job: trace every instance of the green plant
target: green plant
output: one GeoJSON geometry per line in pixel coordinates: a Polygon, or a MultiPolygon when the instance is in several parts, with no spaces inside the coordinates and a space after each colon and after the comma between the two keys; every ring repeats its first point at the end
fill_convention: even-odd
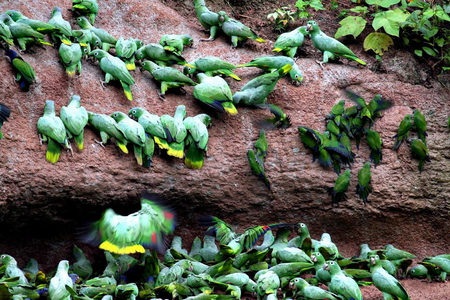
{"type": "Polygon", "coordinates": [[[289,7],[283,7],[276,9],[275,12],[274,12],[267,15],[267,20],[268,18],[269,22],[274,24],[274,30],[281,31],[285,31],[289,23],[295,21],[295,18],[296,12],[294,11],[289,7]]]}
{"type": "Polygon", "coordinates": [[[297,15],[299,19],[305,18],[309,18],[312,16],[308,11],[308,7],[312,8],[316,10],[323,10],[325,9],[323,5],[322,4],[321,0],[297,0],[295,6],[297,9],[297,15]]]}

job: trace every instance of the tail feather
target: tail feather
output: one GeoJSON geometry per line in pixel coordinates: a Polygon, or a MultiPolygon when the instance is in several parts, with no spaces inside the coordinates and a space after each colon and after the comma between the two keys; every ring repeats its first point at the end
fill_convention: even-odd
{"type": "Polygon", "coordinates": [[[185,163],[188,168],[197,169],[198,169],[202,168],[204,161],[204,150],[197,147],[195,143],[188,144],[188,148],[185,157],[185,163]]]}
{"type": "Polygon", "coordinates": [[[167,154],[178,158],[183,158],[184,156],[184,142],[180,143],[174,142],[167,144],[169,145],[169,149],[167,150],[167,154]]]}
{"type": "Polygon", "coordinates": [[[76,135],[74,136],[74,140],[79,150],[83,150],[84,148],[84,131],[82,131],[80,135],[76,135]]]}
{"type": "Polygon", "coordinates": [[[46,154],[46,160],[53,164],[59,161],[60,156],[61,148],[60,144],[50,138],[48,138],[48,142],[46,154]]]}
{"type": "Polygon", "coordinates": [[[133,98],[131,90],[130,85],[129,85],[126,83],[120,80],[120,82],[123,88],[124,93],[127,99],[131,101],[133,100],[133,98]]]}

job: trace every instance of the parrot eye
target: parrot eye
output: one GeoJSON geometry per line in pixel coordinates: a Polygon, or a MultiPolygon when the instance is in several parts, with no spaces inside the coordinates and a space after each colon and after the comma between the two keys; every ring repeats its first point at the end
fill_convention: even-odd
{"type": "Polygon", "coordinates": [[[133,116],[136,112],[136,110],[133,110],[132,112],[133,116]]]}
{"type": "Polygon", "coordinates": [[[328,264],[333,265],[335,264],[334,261],[332,261],[328,264]]]}
{"type": "Polygon", "coordinates": [[[81,18],[77,18],[77,21],[81,21],[82,19],[81,18]]]}
{"type": "Polygon", "coordinates": [[[300,280],[298,278],[294,280],[294,282],[298,282],[300,280]]]}

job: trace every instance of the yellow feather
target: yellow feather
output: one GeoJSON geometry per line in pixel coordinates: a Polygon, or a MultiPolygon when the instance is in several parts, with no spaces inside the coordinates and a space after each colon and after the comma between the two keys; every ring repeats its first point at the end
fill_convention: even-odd
{"type": "Polygon", "coordinates": [[[133,63],[126,63],[126,68],[129,70],[135,70],[136,68],[135,64],[133,63]]]}
{"type": "Polygon", "coordinates": [[[195,162],[186,157],[185,160],[185,164],[188,168],[197,169],[201,169],[203,167],[203,163],[205,162],[201,161],[195,161],[195,162]]]}
{"type": "Polygon", "coordinates": [[[110,252],[122,255],[123,254],[141,253],[145,253],[145,249],[140,245],[135,245],[123,247],[119,247],[115,245],[108,241],[104,241],[99,247],[100,249],[109,251],[110,252]]]}
{"type": "Polygon", "coordinates": [[[238,112],[236,108],[235,106],[234,108],[234,104],[232,107],[224,107],[225,111],[232,115],[234,115],[238,114],[238,112]]]}
{"type": "Polygon", "coordinates": [[[157,144],[161,149],[165,149],[167,150],[169,149],[169,145],[168,145],[167,141],[163,140],[156,136],[155,135],[154,139],[157,144]]]}
{"type": "Polygon", "coordinates": [[[58,162],[60,155],[60,153],[54,153],[47,151],[46,154],[46,160],[49,161],[49,162],[54,164],[54,163],[58,162]]]}
{"type": "Polygon", "coordinates": [[[128,154],[129,153],[127,148],[126,145],[117,141],[116,142],[117,146],[126,154],[128,154]]]}
{"type": "Polygon", "coordinates": [[[131,92],[129,91],[124,90],[124,93],[127,99],[131,101],[133,100],[133,97],[131,92]]]}
{"type": "Polygon", "coordinates": [[[266,41],[264,39],[260,38],[256,38],[255,41],[262,43],[265,43],[266,41]]]}
{"type": "Polygon", "coordinates": [[[275,48],[271,51],[276,52],[280,52],[284,49],[279,48],[275,48]]]}

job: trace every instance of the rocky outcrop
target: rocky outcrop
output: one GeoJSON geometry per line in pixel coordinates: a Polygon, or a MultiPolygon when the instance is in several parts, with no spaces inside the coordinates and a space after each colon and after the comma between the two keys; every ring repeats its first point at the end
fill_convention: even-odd
{"type": "MultiPolygon", "coordinates": [[[[137,70],[132,73],[137,83],[131,88],[135,99],[132,103],[124,97],[120,87],[112,85],[103,88],[100,82],[104,77],[97,64],[84,60],[82,75],[68,79],[58,59],[57,50],[47,46],[24,54],[24,58],[35,68],[38,80],[29,93],[22,93],[14,82],[8,58],[0,60],[3,75],[0,79],[1,102],[12,108],[11,118],[3,127],[5,138],[0,141],[0,227],[2,231],[1,250],[27,260],[38,248],[42,257],[68,257],[71,245],[76,239],[74,232],[88,221],[99,218],[105,208],[112,207],[124,215],[139,207],[138,196],[143,189],[163,195],[178,213],[179,225],[175,232],[188,240],[203,230],[196,227],[196,218],[202,214],[213,214],[237,226],[237,231],[252,225],[279,221],[308,223],[313,236],[318,238],[322,232],[329,232],[345,255],[355,255],[359,244],[364,242],[376,246],[393,243],[419,255],[434,255],[448,251],[450,176],[448,129],[446,125],[449,113],[449,93],[438,81],[431,81],[427,87],[423,86],[423,73],[413,57],[401,52],[385,56],[381,65],[386,72],[381,73],[374,71],[379,64],[355,46],[356,52],[371,63],[366,68],[346,61],[342,64],[327,64],[323,70],[313,59],[319,56],[314,50],[307,50],[313,55],[296,60],[304,75],[304,84],[296,88],[286,79],[281,80],[268,100],[284,109],[291,117],[293,126],[287,129],[267,129],[269,149],[265,167],[273,190],[269,192],[258,178],[252,174],[245,153],[253,144],[264,121],[269,115],[267,111],[238,106],[239,114],[235,116],[219,114],[200,104],[192,95],[192,88],[186,88],[186,94],[169,91],[164,102],[157,97],[157,86],[149,74],[137,70]],[[138,167],[133,156],[121,154],[111,143],[104,148],[94,141],[100,137],[94,130],[86,127],[85,150],[62,154],[59,162],[53,165],[45,161],[45,145],[40,144],[36,124],[43,111],[45,100],[54,100],[58,111],[74,93],[80,95],[82,103],[89,111],[109,114],[115,111],[127,112],[132,107],[141,106],[158,115],[173,113],[178,104],[186,105],[188,116],[206,112],[212,116],[208,157],[202,170],[188,169],[181,160],[157,154],[150,169],[138,167]],[[336,102],[344,98],[342,91],[347,86],[368,99],[379,93],[395,103],[374,126],[384,140],[382,164],[372,170],[373,193],[369,197],[369,203],[365,206],[354,193],[359,168],[369,159],[369,151],[363,141],[353,164],[349,199],[338,207],[332,207],[326,188],[333,185],[337,174],[312,162],[312,155],[302,146],[296,126],[303,125],[320,130],[325,130],[325,116],[336,102]],[[402,118],[415,108],[421,109],[428,121],[428,143],[431,160],[420,173],[407,145],[402,145],[398,151],[391,150],[397,127],[402,118]]],[[[270,54],[270,44],[258,45],[250,40],[245,48],[231,49],[229,40],[222,37],[204,44],[198,40],[206,35],[197,22],[192,8],[189,19],[159,1],[110,1],[102,3],[96,25],[119,37],[138,37],[147,43],[156,42],[163,33],[188,33],[194,37],[195,45],[183,54],[189,61],[201,56],[214,55],[236,64],[247,62],[256,57],[270,54]]],[[[18,9],[31,18],[48,20],[54,4],[63,7],[66,19],[73,19],[69,10],[72,1],[41,1],[39,5],[8,0],[0,2],[0,11],[18,9]]],[[[241,68],[236,71],[242,82],[228,80],[233,91],[261,72],[253,68],[241,68]]],[[[304,47],[313,49],[309,40],[304,47]]]]}

